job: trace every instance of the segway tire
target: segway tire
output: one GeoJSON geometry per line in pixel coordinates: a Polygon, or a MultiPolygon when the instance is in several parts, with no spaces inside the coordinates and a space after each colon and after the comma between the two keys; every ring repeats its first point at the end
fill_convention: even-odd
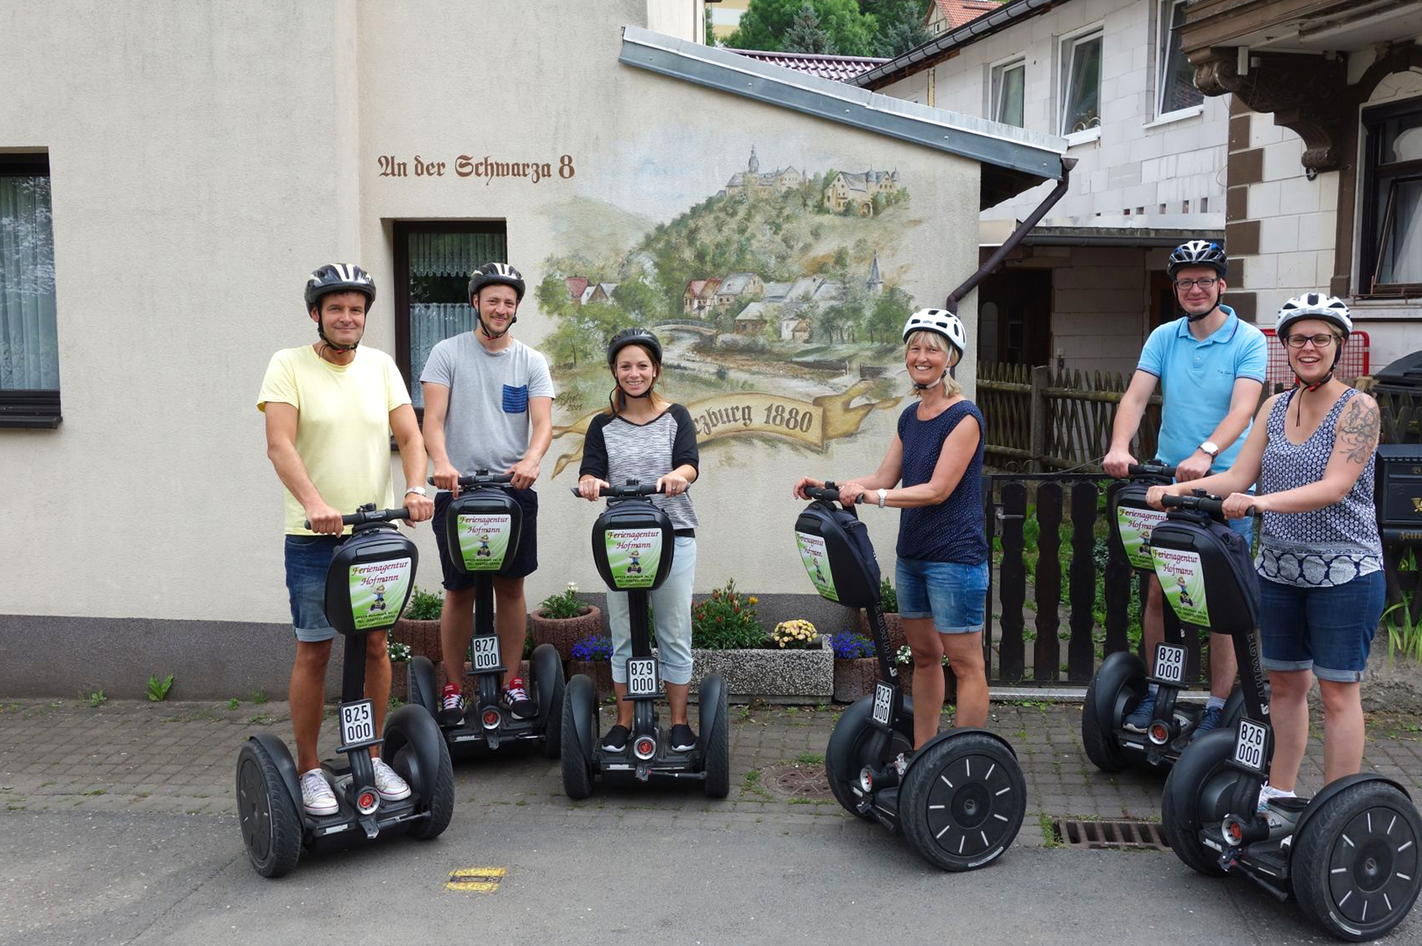
{"type": "Polygon", "coordinates": [[[908,697],[904,697],[903,713],[881,759],[868,759],[868,748],[875,731],[871,722],[873,699],[871,695],[859,699],[843,712],[833,730],[826,749],[825,764],[826,774],[833,796],[846,811],[866,821],[876,821],[872,814],[860,810],[860,799],[850,785],[858,779],[861,769],[871,763],[877,766],[901,753],[912,754],[912,731],[904,732],[903,725],[912,726],[912,707],[908,697]]]}
{"type": "MultiPolygon", "coordinates": [[[[728,705],[724,682],[719,688],[712,720],[713,730],[705,748],[704,763],[705,771],[704,792],[707,798],[724,799],[729,794],[730,780],[728,705]]],[[[703,720],[702,727],[706,732],[706,724],[703,720]]]]}
{"type": "Polygon", "coordinates": [[[1025,781],[1014,754],[1000,739],[981,732],[948,733],[921,749],[906,773],[899,795],[898,816],[905,836],[920,855],[940,869],[958,872],[980,868],[997,859],[1015,839],[1025,815],[1025,781]]]}
{"type": "Polygon", "coordinates": [[[408,706],[396,711],[387,722],[384,738],[383,754],[389,756],[388,762],[411,786],[420,798],[429,817],[412,823],[408,831],[409,836],[421,840],[430,840],[442,834],[452,820],[455,793],[453,767],[447,743],[433,718],[420,708],[408,706]]]}
{"type": "Polygon", "coordinates": [[[296,867],[301,854],[303,829],[296,799],[292,799],[276,763],[263,745],[250,739],[240,750],[236,774],[236,792],[240,827],[250,862],[259,875],[270,878],[282,877],[296,867]]]}
{"type": "Polygon", "coordinates": [[[1162,830],[1169,845],[1181,861],[1196,872],[1209,876],[1222,876],[1226,873],[1219,863],[1217,853],[1202,842],[1200,832],[1202,825],[1219,823],[1228,812],[1227,808],[1234,792],[1235,782],[1244,775],[1228,765],[1233,750],[1235,732],[1221,729],[1206,733],[1191,742],[1172,768],[1166,780],[1161,800],[1162,830]]]}
{"type": "Polygon", "coordinates": [[[408,703],[423,707],[432,717],[437,716],[439,708],[435,669],[429,658],[422,655],[413,657],[408,664],[408,703]]]}
{"type": "Polygon", "coordinates": [[[1119,652],[1107,657],[1089,684],[1083,707],[1081,736],[1088,759],[1100,770],[1106,772],[1119,772],[1129,767],[1130,762],[1115,732],[1116,726],[1143,696],[1147,687],[1143,665],[1134,654],[1119,652]]]}
{"type": "Polygon", "coordinates": [[[583,675],[576,675],[569,681],[564,692],[561,725],[561,766],[565,793],[573,800],[585,799],[592,794],[592,777],[590,751],[598,736],[596,721],[596,696],[591,679],[583,675]],[[579,700],[583,702],[587,711],[585,731],[581,733],[574,707],[579,700]]]}
{"type": "Polygon", "coordinates": [[[1347,787],[1322,802],[1323,808],[1310,816],[1295,839],[1291,881],[1295,897],[1306,916],[1332,936],[1349,941],[1364,941],[1379,938],[1397,926],[1409,913],[1422,887],[1422,865],[1417,847],[1422,843],[1422,819],[1404,792],[1383,780],[1367,780],[1347,787]]]}
{"type": "Polygon", "coordinates": [[[538,646],[531,656],[530,664],[538,699],[537,704],[543,727],[539,751],[547,759],[559,759],[562,752],[562,730],[565,681],[561,659],[553,645],[545,643],[538,646]]]}

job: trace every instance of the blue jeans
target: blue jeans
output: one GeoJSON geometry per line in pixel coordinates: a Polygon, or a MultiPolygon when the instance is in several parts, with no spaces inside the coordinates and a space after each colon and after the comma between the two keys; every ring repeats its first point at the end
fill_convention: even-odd
{"type": "MultiPolygon", "coordinates": [[[[691,603],[696,561],[696,539],[689,536],[677,536],[675,540],[672,570],[660,587],[649,593],[655,624],[655,633],[662,681],[673,684],[686,684],[690,682],[693,665],[691,641],[691,603]]],[[[607,594],[608,616],[614,647],[611,665],[612,679],[619,684],[627,681],[626,664],[632,655],[630,617],[628,593],[609,590],[607,594]]]]}
{"type": "Polygon", "coordinates": [[[987,561],[977,565],[898,558],[896,569],[896,583],[900,617],[904,619],[932,618],[936,630],[943,634],[980,632],[985,624],[985,604],[989,581],[987,561]]]}
{"type": "Polygon", "coordinates": [[[324,600],[327,572],[334,553],[346,536],[313,535],[286,535],[284,553],[286,583],[289,595],[293,626],[298,641],[312,643],[330,640],[337,634],[327,620],[324,609],[324,600]]]}
{"type": "Polygon", "coordinates": [[[1372,640],[1383,610],[1386,583],[1383,571],[1376,571],[1340,585],[1321,587],[1299,587],[1260,577],[1261,599],[1260,630],[1263,668],[1275,671],[1311,670],[1318,679],[1349,684],[1363,680],[1372,640]]]}

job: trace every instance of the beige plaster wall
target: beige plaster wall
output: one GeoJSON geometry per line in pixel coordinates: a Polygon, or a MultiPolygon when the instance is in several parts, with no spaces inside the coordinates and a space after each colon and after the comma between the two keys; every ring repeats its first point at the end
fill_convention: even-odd
{"type": "MultiPolygon", "coordinates": [[[[677,180],[721,181],[744,167],[747,143],[757,143],[767,164],[897,167],[913,192],[913,225],[881,265],[924,305],[935,304],[976,267],[977,164],[618,65],[621,25],[647,23],[646,0],[561,4],[554,29],[543,6],[508,0],[468,8],[431,1],[396,4],[334,0],[258,10],[243,4],[203,6],[153,0],[116,9],[101,3],[0,8],[0,85],[24,92],[0,97],[0,148],[48,148],[53,179],[63,423],[57,432],[0,431],[0,477],[6,496],[7,613],[285,622],[289,617],[281,577],[281,488],[266,458],[255,393],[272,351],[311,340],[298,295],[310,269],[329,259],[358,259],[382,287],[367,329],[366,343],[394,353],[392,221],[403,219],[505,219],[511,258],[536,285],[540,263],[583,225],[589,198],[626,203],[650,188],[649,217],[672,205],[677,180]],[[577,171],[571,180],[377,177],[381,153],[452,162],[460,154],[553,163],[570,153],[577,171]],[[491,21],[507,28],[489,43],[491,21]]],[[[706,445],[695,499],[702,517],[698,590],[735,576],[749,591],[810,592],[792,544],[790,484],[801,472],[842,476],[873,469],[892,435],[896,411],[873,413],[858,437],[833,442],[823,456],[773,440],[739,439],[706,445]]],[[[528,586],[534,600],[572,580],[596,588],[585,539],[595,511],[566,495],[574,470],[550,480],[551,457],[542,480],[542,568],[528,586]]],[[[896,514],[865,513],[885,567],[891,568],[896,514]]],[[[533,344],[552,327],[530,295],[515,333],[533,344]]],[[[438,569],[428,527],[419,529],[423,587],[438,584],[438,569]]],[[[961,308],[973,338],[975,296],[961,308]]]]}

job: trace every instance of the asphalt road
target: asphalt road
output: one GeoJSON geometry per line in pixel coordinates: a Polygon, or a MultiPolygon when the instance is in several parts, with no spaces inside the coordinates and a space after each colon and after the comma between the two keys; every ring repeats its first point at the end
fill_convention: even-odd
{"type": "MultiPolygon", "coordinates": [[[[896,838],[838,818],[821,825],[760,825],[757,830],[669,829],[665,823],[639,823],[638,811],[620,808],[602,823],[570,823],[531,811],[500,819],[460,820],[433,843],[396,839],[342,854],[304,860],[293,874],[273,882],[251,871],[232,816],[110,812],[0,811],[0,943],[18,946],[114,943],[181,944],[467,943],[519,944],[702,943],[706,944],[868,942],[979,946],[1100,946],[1104,943],[1265,944],[1272,946],[1333,942],[1303,922],[1293,905],[1278,903],[1243,881],[1199,878],[1169,854],[1013,847],[994,866],[956,876],[930,869],[896,838]],[[452,870],[503,868],[494,890],[448,890],[452,870]]],[[[1399,946],[1422,943],[1422,918],[1417,911],[1383,943],[1399,946]]]]}

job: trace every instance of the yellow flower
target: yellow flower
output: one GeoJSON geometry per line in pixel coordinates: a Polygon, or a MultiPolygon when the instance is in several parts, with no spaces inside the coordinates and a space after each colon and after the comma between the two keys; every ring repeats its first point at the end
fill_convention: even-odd
{"type": "Polygon", "coordinates": [[[752,605],[756,604],[758,599],[754,596],[748,597],[748,603],[752,605]]]}

